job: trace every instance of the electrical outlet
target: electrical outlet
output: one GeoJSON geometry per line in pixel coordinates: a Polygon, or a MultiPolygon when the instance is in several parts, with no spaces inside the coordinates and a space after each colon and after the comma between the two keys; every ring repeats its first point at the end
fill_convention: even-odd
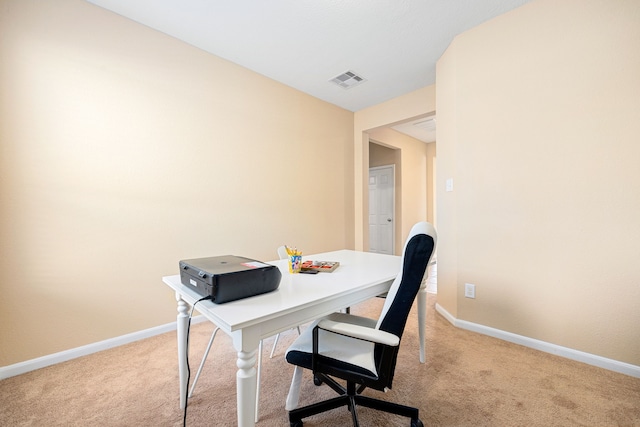
{"type": "Polygon", "coordinates": [[[475,298],[475,284],[465,283],[465,297],[470,298],[475,298]]]}

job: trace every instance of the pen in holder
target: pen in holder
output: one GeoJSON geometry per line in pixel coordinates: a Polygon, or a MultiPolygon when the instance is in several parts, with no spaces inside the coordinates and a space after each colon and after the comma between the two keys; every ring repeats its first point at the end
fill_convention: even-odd
{"type": "Polygon", "coordinates": [[[296,249],[292,249],[286,246],[285,246],[288,256],[288,267],[290,273],[300,273],[302,266],[302,252],[296,249]]]}

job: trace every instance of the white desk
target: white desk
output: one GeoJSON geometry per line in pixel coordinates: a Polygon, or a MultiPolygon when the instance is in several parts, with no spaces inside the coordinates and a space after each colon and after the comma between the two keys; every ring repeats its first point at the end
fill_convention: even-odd
{"type": "MultiPolygon", "coordinates": [[[[256,358],[260,340],[387,292],[400,269],[401,257],[348,250],[342,250],[303,257],[311,260],[339,261],[340,265],[333,273],[305,274],[289,274],[286,260],[268,262],[278,266],[282,273],[282,279],[279,288],[273,292],[224,304],[217,305],[207,300],[199,303],[195,309],[229,335],[237,352],[237,411],[238,427],[254,426],[254,413],[256,393],[256,358]]],[[[189,306],[202,297],[190,288],[181,284],[179,275],[163,277],[163,282],[175,291],[178,305],[177,326],[178,354],[180,382],[180,407],[184,409],[187,384],[186,353],[187,326],[189,306]]],[[[426,296],[422,293],[420,300],[426,296]]]]}

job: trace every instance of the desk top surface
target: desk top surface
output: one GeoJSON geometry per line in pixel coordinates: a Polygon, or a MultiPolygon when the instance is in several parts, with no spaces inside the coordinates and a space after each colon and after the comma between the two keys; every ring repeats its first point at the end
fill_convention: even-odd
{"type": "MultiPolygon", "coordinates": [[[[359,292],[393,280],[400,270],[401,257],[395,256],[349,250],[341,250],[305,256],[302,260],[339,261],[341,265],[334,271],[329,273],[307,274],[292,274],[288,272],[287,259],[267,262],[281,269],[282,277],[278,290],[272,292],[223,304],[215,304],[210,301],[201,301],[195,309],[220,326],[229,330],[236,330],[248,325],[266,321],[331,300],[338,300],[353,293],[359,292]]],[[[201,298],[199,294],[182,284],[179,275],[163,277],[162,281],[178,293],[190,304],[201,298]]]]}

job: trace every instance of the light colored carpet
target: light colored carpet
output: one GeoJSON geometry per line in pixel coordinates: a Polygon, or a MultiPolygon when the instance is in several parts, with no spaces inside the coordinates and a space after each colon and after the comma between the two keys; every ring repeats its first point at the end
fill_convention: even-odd
{"type": "MultiPolygon", "coordinates": [[[[640,426],[640,379],[622,375],[455,328],[434,311],[436,295],[428,294],[427,337],[427,363],[419,364],[416,312],[414,306],[401,346],[393,389],[385,394],[367,390],[368,394],[418,407],[425,426],[640,426]]],[[[178,426],[182,424],[182,413],[178,405],[178,382],[175,332],[166,334],[0,381],[0,426],[178,426]]],[[[227,335],[220,333],[189,405],[187,426],[236,426],[235,352],[227,335]]],[[[260,426],[289,426],[284,404],[293,369],[283,358],[284,351],[297,335],[294,329],[282,334],[274,358],[269,358],[273,338],[264,341],[260,426]]],[[[194,374],[212,330],[212,324],[204,323],[192,326],[191,345],[191,367],[194,374]]],[[[407,419],[383,414],[361,407],[359,413],[363,426],[384,427],[410,425],[407,419]]],[[[351,418],[345,408],[336,410],[305,420],[305,426],[349,426],[351,418]]],[[[327,386],[315,387],[309,373],[304,377],[300,405],[334,396],[327,386]]],[[[383,303],[382,299],[372,299],[352,308],[352,313],[377,317],[383,303]]]]}

